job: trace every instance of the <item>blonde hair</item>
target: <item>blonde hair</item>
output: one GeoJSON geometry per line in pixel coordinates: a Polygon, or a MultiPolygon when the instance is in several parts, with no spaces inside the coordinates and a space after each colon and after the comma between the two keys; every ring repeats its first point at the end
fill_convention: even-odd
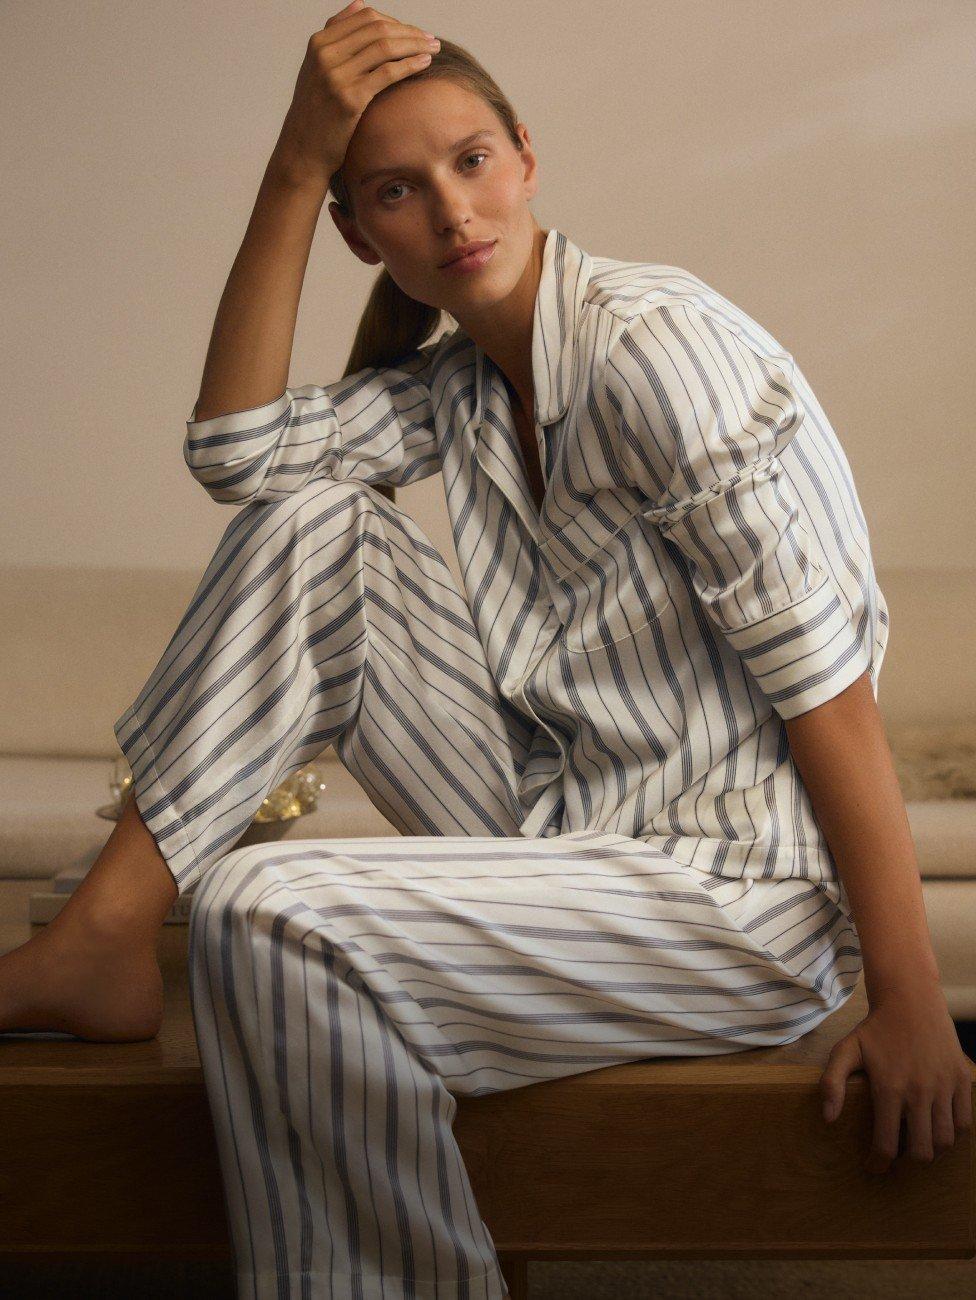
{"type": "MultiPolygon", "coordinates": [[[[370,366],[381,367],[390,366],[423,345],[441,323],[442,310],[406,295],[384,266],[375,280],[357,329],[343,377],[370,366]]],[[[412,80],[449,79],[482,97],[494,111],[515,147],[521,151],[523,144],[517,130],[518,119],[515,109],[490,75],[466,49],[441,37],[441,44],[426,67],[392,84],[373,97],[378,99],[405,82],[412,80]]],[[[345,178],[340,167],[330,179],[329,191],[344,216],[354,220],[354,212],[345,178]]]]}

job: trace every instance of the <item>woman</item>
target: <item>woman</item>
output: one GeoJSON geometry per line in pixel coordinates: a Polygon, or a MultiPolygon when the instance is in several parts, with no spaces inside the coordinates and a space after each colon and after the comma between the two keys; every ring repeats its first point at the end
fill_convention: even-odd
{"type": "Polygon", "coordinates": [[[875,1098],[875,1159],[890,1164],[906,1107],[911,1155],[927,1160],[969,1122],[970,1074],[938,983],[907,821],[874,695],[889,624],[848,462],[794,358],[744,312],[683,268],[594,258],[529,212],[538,174],[527,131],[493,81],[465,51],[446,41],[427,59],[425,34],[353,1],[315,34],[221,305],[183,454],[213,500],[239,505],[169,646],[115,732],[133,770],[134,797],[83,885],[47,931],[1,960],[4,1028],[30,1022],[102,1039],[153,1037],[162,1017],[154,934],[175,896],[194,887],[189,961],[195,1023],[222,1162],[241,1294],[270,1295],[287,1276],[330,1294],[504,1295],[496,1256],[450,1130],[456,1100],[652,1056],[726,1053],[796,1040],[845,1001],[864,969],[871,1014],[835,1048],[822,1081],[826,1115],[837,1115],[849,1073],[866,1068],[875,1098]],[[341,381],[286,388],[293,334],[310,242],[327,192],[330,215],[353,253],[382,270],[341,381]],[[269,790],[329,745],[402,836],[296,841],[231,850],[269,790]],[[383,491],[441,471],[464,588],[422,531],[383,491]],[[459,328],[430,343],[444,309],[459,328]]]}

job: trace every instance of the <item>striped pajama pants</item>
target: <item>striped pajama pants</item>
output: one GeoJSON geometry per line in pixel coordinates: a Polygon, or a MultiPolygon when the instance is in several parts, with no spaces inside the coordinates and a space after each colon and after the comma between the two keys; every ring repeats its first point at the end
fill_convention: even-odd
{"type": "Polygon", "coordinates": [[[810,1031],[850,994],[860,970],[858,939],[834,883],[726,879],[684,865],[639,840],[591,829],[560,834],[558,814],[538,839],[519,834],[525,811],[514,793],[533,738],[529,722],[498,693],[467,603],[445,561],[411,518],[374,488],[347,480],[315,480],[288,496],[244,505],[230,522],[171,640],[143,690],[114,726],[133,773],[134,798],[181,891],[193,890],[188,957],[193,1015],[220,1160],[240,1296],[501,1300],[506,1288],[451,1129],[458,1095],[476,1096],[660,1055],[709,1055],[789,1042],[810,1031]],[[401,835],[234,846],[268,792],[329,746],[401,835]]]}

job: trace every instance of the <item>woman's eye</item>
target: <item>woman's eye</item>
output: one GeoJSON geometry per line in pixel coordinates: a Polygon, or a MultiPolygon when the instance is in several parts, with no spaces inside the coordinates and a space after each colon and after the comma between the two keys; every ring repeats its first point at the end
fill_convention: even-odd
{"type": "MultiPolygon", "coordinates": [[[[391,191],[404,188],[402,183],[393,183],[387,187],[381,192],[379,197],[384,200],[389,196],[391,191]]],[[[488,154],[484,151],[477,151],[465,156],[464,163],[473,158],[487,158],[488,154]]]]}

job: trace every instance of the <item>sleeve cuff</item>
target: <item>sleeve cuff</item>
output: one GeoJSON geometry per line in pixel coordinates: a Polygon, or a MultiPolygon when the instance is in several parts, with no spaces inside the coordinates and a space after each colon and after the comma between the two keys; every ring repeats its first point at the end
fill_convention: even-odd
{"type": "Polygon", "coordinates": [[[750,624],[728,630],[724,633],[780,716],[786,720],[815,708],[843,691],[871,666],[871,647],[857,634],[828,574],[820,584],[797,602],[750,624]]]}
{"type": "Polygon", "coordinates": [[[290,405],[290,395],[287,390],[278,397],[267,403],[240,411],[214,416],[204,420],[193,420],[196,406],[186,422],[187,432],[198,445],[201,440],[213,435],[237,434],[246,432],[257,436],[267,431],[267,426],[279,421],[290,405]]]}

